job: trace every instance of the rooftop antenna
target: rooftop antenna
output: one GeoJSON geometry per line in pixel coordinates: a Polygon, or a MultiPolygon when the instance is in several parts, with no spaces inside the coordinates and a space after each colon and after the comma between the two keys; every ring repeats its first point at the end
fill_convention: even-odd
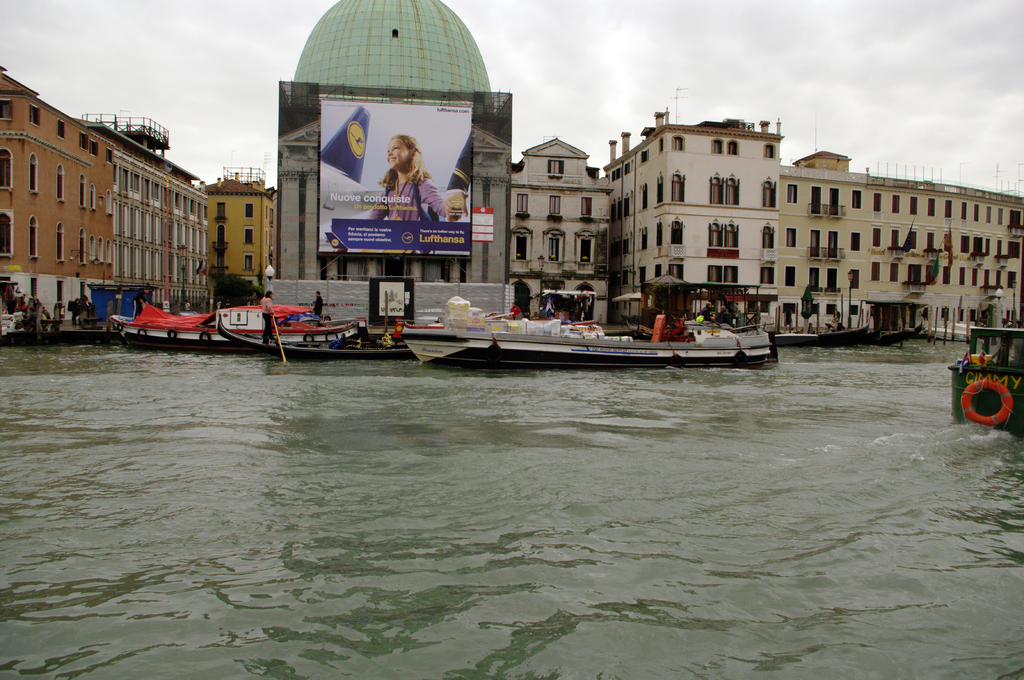
{"type": "Polygon", "coordinates": [[[688,91],[688,88],[678,87],[676,89],[676,95],[674,98],[676,102],[675,117],[675,123],[679,125],[679,120],[678,107],[680,99],[687,98],[684,94],[682,97],[679,93],[682,91],[688,91]]]}

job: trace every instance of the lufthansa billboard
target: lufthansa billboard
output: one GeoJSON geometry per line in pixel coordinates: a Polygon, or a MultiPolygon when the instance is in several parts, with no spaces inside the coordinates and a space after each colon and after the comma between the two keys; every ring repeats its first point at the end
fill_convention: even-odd
{"type": "Polygon", "coordinates": [[[325,99],[321,104],[320,217],[320,252],[437,254],[470,255],[472,236],[470,194],[472,165],[471,142],[472,109],[468,107],[357,102],[325,99]]]}

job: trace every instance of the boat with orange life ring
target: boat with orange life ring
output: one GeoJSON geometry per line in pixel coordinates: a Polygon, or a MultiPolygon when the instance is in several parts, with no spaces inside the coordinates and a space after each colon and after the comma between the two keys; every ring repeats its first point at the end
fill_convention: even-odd
{"type": "Polygon", "coordinates": [[[957,422],[976,424],[1024,436],[1024,408],[1015,411],[1015,401],[1024,398],[1024,328],[992,328],[972,327],[969,331],[969,341],[964,357],[950,366],[952,391],[952,415],[957,422]]]}

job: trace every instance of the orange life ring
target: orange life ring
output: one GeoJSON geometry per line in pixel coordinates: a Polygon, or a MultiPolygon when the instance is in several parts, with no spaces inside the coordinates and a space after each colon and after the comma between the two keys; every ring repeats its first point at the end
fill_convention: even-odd
{"type": "Polygon", "coordinates": [[[966,418],[972,422],[993,427],[1007,421],[1013,410],[1013,399],[1012,395],[1006,386],[994,380],[986,378],[972,383],[965,388],[961,398],[961,408],[966,418]],[[1002,407],[994,416],[982,416],[975,411],[973,405],[974,396],[986,389],[992,390],[1000,396],[1002,403],[1002,407]]]}

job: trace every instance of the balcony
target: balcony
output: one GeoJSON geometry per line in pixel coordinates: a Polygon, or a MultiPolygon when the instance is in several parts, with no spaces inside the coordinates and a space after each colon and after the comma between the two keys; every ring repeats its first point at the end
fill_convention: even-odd
{"type": "Polygon", "coordinates": [[[986,253],[982,251],[973,251],[969,254],[974,266],[981,266],[984,262],[986,258],[986,253]]]}
{"type": "Polygon", "coordinates": [[[812,217],[840,218],[846,216],[846,206],[842,205],[827,204],[821,203],[810,203],[808,206],[808,215],[812,217]]]}
{"type": "Polygon", "coordinates": [[[825,295],[841,295],[842,291],[840,288],[832,286],[826,286],[823,291],[825,295]]]}
{"type": "Polygon", "coordinates": [[[913,281],[909,280],[902,283],[905,291],[911,293],[924,293],[926,288],[926,284],[920,281],[913,281]]]}
{"type": "Polygon", "coordinates": [[[1020,224],[1012,223],[1008,225],[1008,231],[1010,236],[1024,236],[1024,225],[1020,224]]]}
{"type": "Polygon", "coordinates": [[[686,254],[686,247],[678,244],[666,246],[659,246],[657,257],[681,258],[685,258],[686,254]]]}
{"type": "Polygon", "coordinates": [[[1008,253],[1002,253],[994,256],[995,261],[996,265],[999,269],[1004,269],[1007,267],[1010,256],[1008,253]]]}
{"type": "Polygon", "coordinates": [[[216,241],[211,244],[216,252],[222,252],[226,250],[228,246],[228,241],[216,241]]]}
{"type": "Polygon", "coordinates": [[[228,273],[228,267],[224,266],[211,266],[209,269],[210,276],[220,276],[224,275],[228,273]]]}
{"type": "Polygon", "coordinates": [[[214,218],[217,221],[226,221],[226,213],[223,211],[217,211],[214,218]]]}
{"type": "Polygon", "coordinates": [[[841,260],[845,259],[845,252],[843,248],[833,247],[809,246],[807,252],[807,258],[813,260],[841,260]]]}
{"type": "Polygon", "coordinates": [[[901,246],[891,246],[887,249],[889,255],[891,259],[897,260],[901,260],[906,254],[903,250],[901,246]]]}
{"type": "Polygon", "coordinates": [[[761,254],[760,261],[763,263],[769,262],[773,262],[773,263],[777,261],[777,250],[773,248],[761,248],[761,254]]]}

